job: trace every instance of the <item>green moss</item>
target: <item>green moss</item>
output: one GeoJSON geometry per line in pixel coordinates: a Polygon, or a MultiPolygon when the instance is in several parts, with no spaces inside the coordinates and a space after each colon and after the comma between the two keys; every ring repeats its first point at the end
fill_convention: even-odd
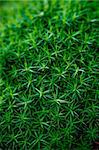
{"type": "Polygon", "coordinates": [[[99,13],[98,6],[99,5],[98,1],[83,1],[77,0],[73,1],[57,0],[41,0],[32,2],[24,1],[12,1],[0,2],[0,77],[0,148],[4,150],[59,150],[89,150],[93,149],[93,143],[97,141],[98,137],[98,93],[99,88],[98,83],[98,49],[99,45],[98,38],[98,17],[99,13]]]}

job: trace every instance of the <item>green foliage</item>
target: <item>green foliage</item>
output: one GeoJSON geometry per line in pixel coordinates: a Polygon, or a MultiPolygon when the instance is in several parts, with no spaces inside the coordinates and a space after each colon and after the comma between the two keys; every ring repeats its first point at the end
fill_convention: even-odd
{"type": "Polygon", "coordinates": [[[34,1],[10,1],[0,2],[0,148],[4,150],[72,150],[93,150],[93,143],[98,141],[98,128],[99,122],[98,118],[99,114],[98,109],[99,109],[98,100],[99,93],[98,76],[98,52],[99,42],[98,38],[99,11],[98,7],[99,5],[98,1],[93,1],[67,0],[69,1],[61,0],[36,0],[34,1]]]}

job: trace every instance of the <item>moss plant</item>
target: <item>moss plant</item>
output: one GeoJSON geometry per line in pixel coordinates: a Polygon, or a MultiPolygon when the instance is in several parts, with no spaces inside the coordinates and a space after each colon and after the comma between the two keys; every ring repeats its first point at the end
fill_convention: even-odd
{"type": "Polygon", "coordinates": [[[0,4],[0,149],[5,150],[92,150],[94,149],[93,145],[97,144],[98,148],[98,135],[99,115],[98,108],[99,110],[98,99],[99,94],[98,75],[99,64],[98,57],[99,39],[98,35],[99,15],[99,2],[86,0],[85,1],[77,0],[69,1],[61,0],[37,0],[32,1],[1,1],[0,4]]]}

